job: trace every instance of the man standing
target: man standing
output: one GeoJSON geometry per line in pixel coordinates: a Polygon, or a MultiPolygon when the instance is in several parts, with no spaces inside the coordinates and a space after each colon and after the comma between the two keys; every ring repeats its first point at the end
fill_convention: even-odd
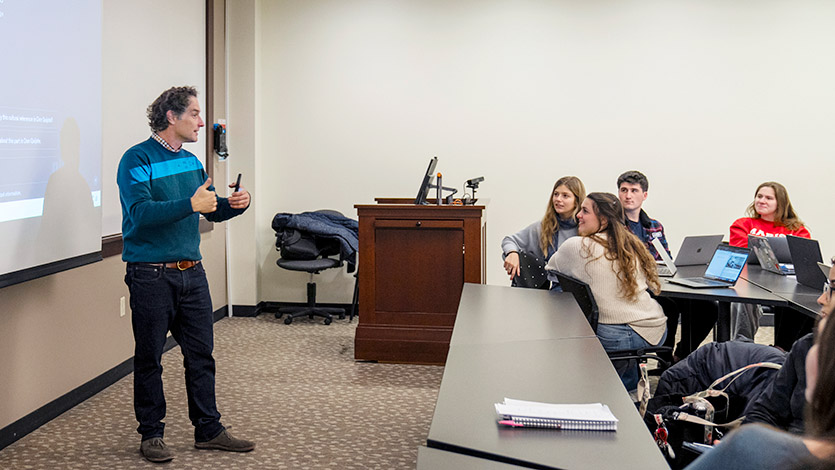
{"type": "Polygon", "coordinates": [[[215,363],[213,357],[213,308],[199,249],[200,237],[198,226],[200,213],[213,222],[225,221],[244,212],[250,204],[250,194],[242,188],[227,198],[218,197],[200,161],[181,146],[186,142],[196,142],[203,123],[195,87],[175,87],[164,92],[146,109],[152,134],[149,139],[128,149],[121,159],[117,175],[122,211],[123,259],[127,264],[125,281],[129,289],[135,347],[134,366],[134,407],[141,439],[140,453],[151,462],[171,461],[175,455],[162,439],[166,404],[163,392],[161,357],[168,330],[180,346],[184,360],[189,417],[194,425],[195,448],[244,452],[254,450],[255,443],[231,436],[220,422],[215,396],[215,363]]]}
{"type": "MultiPolygon", "coordinates": [[[[682,330],[681,339],[676,348],[674,357],[668,359],[680,360],[695,349],[703,341],[715,324],[718,314],[718,309],[714,302],[703,300],[671,299],[662,297],[657,299],[661,305],[668,320],[668,334],[664,346],[672,347],[675,343],[675,333],[678,327],[679,313],[682,317],[682,330]]],[[[670,254],[663,227],[657,220],[650,218],[642,208],[642,204],[648,198],[648,180],[642,172],[632,170],[622,174],[617,178],[618,195],[624,209],[625,222],[631,232],[645,243],[649,251],[657,260],[662,260],[652,242],[657,237],[669,255],[670,254]]]]}

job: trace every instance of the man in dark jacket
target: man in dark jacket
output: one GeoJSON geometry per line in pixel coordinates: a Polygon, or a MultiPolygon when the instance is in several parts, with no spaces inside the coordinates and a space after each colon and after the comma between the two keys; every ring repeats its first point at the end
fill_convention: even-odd
{"type": "Polygon", "coordinates": [[[809,333],[796,341],[793,345],[782,368],[758,398],[747,405],[744,413],[746,417],[743,424],[754,423],[765,423],[793,433],[801,434],[804,430],[804,414],[806,381],[805,366],[806,355],[813,344],[813,334],[809,333]]]}

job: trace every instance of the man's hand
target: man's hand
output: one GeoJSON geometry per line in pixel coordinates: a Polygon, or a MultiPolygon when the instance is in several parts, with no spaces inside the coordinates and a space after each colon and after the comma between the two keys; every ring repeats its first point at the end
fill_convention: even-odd
{"type": "Polygon", "coordinates": [[[504,264],[504,268],[509,276],[511,280],[516,276],[520,274],[520,265],[519,256],[517,252],[511,252],[505,257],[504,264]]]}
{"type": "MultiPolygon", "coordinates": [[[[243,209],[248,207],[251,201],[251,197],[249,193],[241,186],[238,191],[233,192],[228,198],[229,203],[231,208],[236,209],[243,209]]],[[[235,182],[229,184],[229,188],[235,188],[237,183],[235,182]]]]}
{"type": "Polygon", "coordinates": [[[217,208],[217,200],[216,193],[208,189],[211,184],[211,178],[207,178],[203,185],[199,186],[191,198],[191,204],[193,211],[203,213],[205,214],[214,212],[217,208]]]}

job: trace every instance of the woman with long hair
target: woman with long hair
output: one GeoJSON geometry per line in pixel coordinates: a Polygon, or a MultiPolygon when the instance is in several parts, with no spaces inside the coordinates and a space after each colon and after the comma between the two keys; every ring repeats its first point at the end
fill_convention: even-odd
{"type": "MultiPolygon", "coordinates": [[[[515,234],[504,237],[502,245],[504,268],[511,280],[520,274],[520,263],[519,252],[526,252],[544,261],[548,260],[560,247],[567,239],[577,235],[577,215],[580,203],[585,197],[585,188],[581,180],[574,176],[564,176],[556,181],[549,196],[545,214],[541,220],[533,223],[515,234]]],[[[551,281],[556,282],[554,277],[551,281]]]]}
{"type": "Polygon", "coordinates": [[[693,462],[686,470],[697,470],[721,468],[730,470],[789,469],[835,469],[835,378],[835,321],[827,318],[835,308],[835,297],[832,293],[832,288],[835,283],[835,268],[831,268],[823,294],[817,299],[821,309],[816,331],[815,344],[806,355],[806,425],[804,434],[800,436],[758,424],[746,425],[730,434],[727,438],[693,462]]]}
{"type": "MultiPolygon", "coordinates": [[[[567,240],[562,247],[548,263],[548,269],[566,274],[587,283],[590,287],[598,306],[599,314],[597,334],[605,350],[610,351],[647,347],[662,344],[666,336],[666,318],[659,303],[651,297],[648,290],[656,294],[660,292],[660,282],[657,273],[655,260],[646,247],[623,223],[624,218],[623,209],[618,197],[609,193],[594,192],[587,195],[577,216],[579,237],[567,240]]],[[[627,390],[633,390],[637,387],[639,372],[635,362],[618,361],[615,365],[627,390]]]]}
{"type": "MultiPolygon", "coordinates": [[[[730,227],[730,242],[731,246],[748,247],[748,234],[763,237],[784,237],[788,234],[811,239],[810,233],[794,210],[785,187],[780,183],[769,181],[759,185],[754,194],[754,199],[746,210],[747,217],[737,219],[730,227]]],[[[731,307],[733,319],[735,338],[743,337],[753,341],[763,312],[760,305],[734,303],[731,307]]],[[[787,350],[796,339],[809,331],[812,325],[810,321],[790,319],[778,309],[775,312],[775,345],[787,350]]]]}
{"type": "Polygon", "coordinates": [[[730,244],[733,246],[748,247],[748,234],[764,237],[777,237],[792,235],[810,238],[811,236],[792,206],[786,188],[780,183],[769,181],[759,185],[754,194],[754,201],[747,207],[746,212],[747,217],[737,219],[730,227],[730,244]]]}

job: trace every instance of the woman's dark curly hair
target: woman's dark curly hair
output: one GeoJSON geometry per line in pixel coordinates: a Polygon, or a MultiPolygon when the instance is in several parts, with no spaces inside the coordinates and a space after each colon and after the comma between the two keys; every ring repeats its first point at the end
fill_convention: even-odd
{"type": "Polygon", "coordinates": [[[189,86],[172,87],[161,94],[147,109],[147,114],[149,121],[149,125],[154,132],[158,132],[163,131],[169,127],[167,116],[168,110],[173,111],[176,116],[181,116],[188,108],[190,97],[197,97],[197,91],[195,87],[189,86]]]}

